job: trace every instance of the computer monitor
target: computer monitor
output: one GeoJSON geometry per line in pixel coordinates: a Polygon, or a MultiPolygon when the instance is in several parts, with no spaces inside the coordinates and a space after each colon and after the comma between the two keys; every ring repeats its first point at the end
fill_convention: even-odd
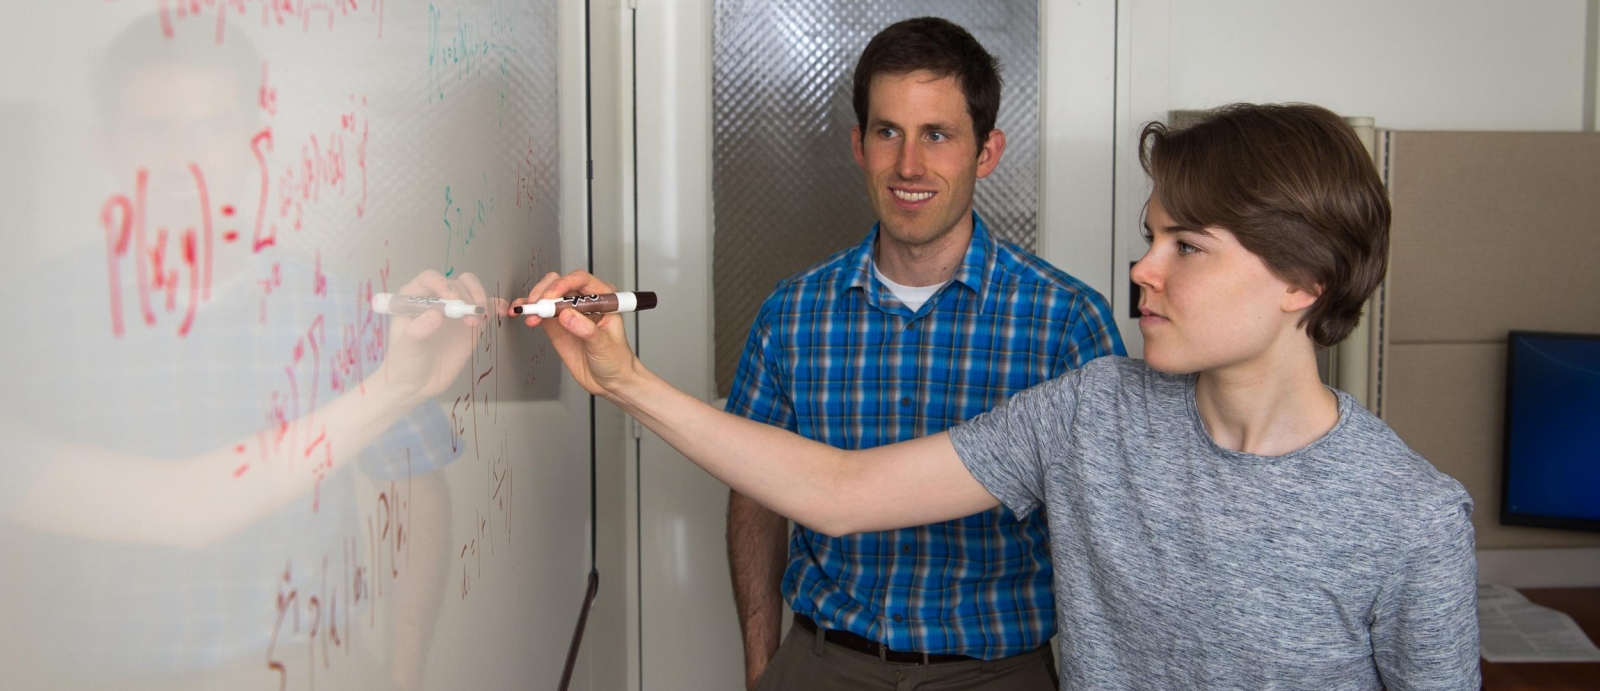
{"type": "Polygon", "coordinates": [[[1514,331],[1508,334],[1505,440],[1501,514],[1501,524],[1569,529],[1600,532],[1600,334],[1572,334],[1514,331]]]}

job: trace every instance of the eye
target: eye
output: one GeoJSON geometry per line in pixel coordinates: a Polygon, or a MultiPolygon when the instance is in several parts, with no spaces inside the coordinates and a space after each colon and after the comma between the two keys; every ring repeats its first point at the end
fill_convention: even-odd
{"type": "Polygon", "coordinates": [[[1199,248],[1189,243],[1182,241],[1178,241],[1176,244],[1180,255],[1189,255],[1199,251],[1199,248]]]}
{"type": "Polygon", "coordinates": [[[931,132],[928,136],[930,140],[935,141],[944,141],[948,139],[948,135],[944,133],[940,132],[931,132]]]}
{"type": "Polygon", "coordinates": [[[1153,237],[1150,232],[1146,231],[1141,231],[1141,236],[1146,245],[1149,246],[1153,244],[1153,237]]]}
{"type": "Polygon", "coordinates": [[[892,138],[898,135],[898,131],[894,128],[885,127],[880,129],[878,133],[880,137],[885,139],[892,138]]]}

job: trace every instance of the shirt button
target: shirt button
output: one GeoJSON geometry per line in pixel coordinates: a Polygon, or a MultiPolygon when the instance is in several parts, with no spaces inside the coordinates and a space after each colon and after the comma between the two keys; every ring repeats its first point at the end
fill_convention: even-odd
{"type": "Polygon", "coordinates": [[[902,545],[901,550],[902,554],[910,554],[912,551],[912,546],[908,544],[904,544],[906,545],[902,545]]]}
{"type": "Polygon", "coordinates": [[[917,329],[917,322],[912,320],[907,326],[907,330],[914,331],[917,329]]]}
{"type": "Polygon", "coordinates": [[[910,397],[908,396],[902,398],[900,402],[902,406],[910,406],[912,402],[910,397]]]}
{"type": "Polygon", "coordinates": [[[895,622],[902,622],[904,619],[901,614],[894,614],[892,618],[895,622]]]}

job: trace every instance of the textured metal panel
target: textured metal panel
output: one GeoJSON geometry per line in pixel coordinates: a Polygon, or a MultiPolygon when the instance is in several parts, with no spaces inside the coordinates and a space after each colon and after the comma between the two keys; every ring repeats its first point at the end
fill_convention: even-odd
{"type": "Polygon", "coordinates": [[[1002,63],[1004,87],[997,127],[1007,132],[1007,149],[997,171],[978,184],[975,203],[997,237],[1033,249],[1037,235],[1039,121],[1038,6],[1031,0],[975,3],[959,1],[843,0],[772,2],[761,0],[718,0],[714,13],[714,295],[717,381],[719,394],[726,396],[754,315],[776,282],[860,240],[876,219],[866,196],[862,175],[852,159],[849,132],[856,123],[851,103],[851,78],[860,52],[873,35],[893,22],[916,16],[942,16],[966,28],[1002,63]]]}

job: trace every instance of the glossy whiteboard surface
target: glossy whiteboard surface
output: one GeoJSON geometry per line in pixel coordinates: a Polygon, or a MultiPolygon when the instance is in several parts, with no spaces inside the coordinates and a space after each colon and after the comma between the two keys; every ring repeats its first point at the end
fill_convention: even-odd
{"type": "Polygon", "coordinates": [[[5,688],[355,689],[555,688],[588,572],[589,400],[563,379],[544,335],[496,315],[496,299],[523,295],[541,273],[584,262],[583,225],[562,221],[556,1],[486,0],[71,0],[27,4],[0,31],[10,59],[0,78],[0,259],[14,310],[0,342],[0,683],[5,688]],[[384,291],[462,300],[489,308],[480,320],[375,314],[370,296],[384,291]]]}

